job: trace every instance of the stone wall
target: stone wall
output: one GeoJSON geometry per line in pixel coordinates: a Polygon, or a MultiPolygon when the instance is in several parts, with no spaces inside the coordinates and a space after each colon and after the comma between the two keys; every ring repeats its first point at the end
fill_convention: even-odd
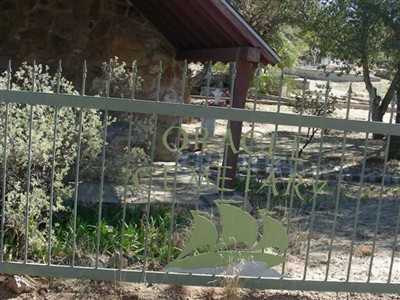
{"type": "MultiPolygon", "coordinates": [[[[55,72],[58,60],[62,58],[63,66],[63,75],[73,81],[78,90],[80,89],[82,64],[86,59],[89,72],[87,94],[96,94],[96,87],[94,83],[101,77],[101,63],[107,61],[115,56],[119,56],[119,61],[124,61],[129,65],[137,59],[139,75],[143,78],[142,90],[138,97],[145,99],[155,99],[155,92],[159,62],[163,61],[163,76],[161,94],[161,101],[178,102],[181,83],[181,72],[182,62],[175,61],[175,50],[171,45],[149,21],[135,8],[131,1],[119,0],[4,0],[0,2],[0,69],[4,71],[10,58],[15,71],[22,61],[42,63],[51,66],[51,72],[55,72]]],[[[169,118],[160,118],[160,124],[163,128],[172,125],[176,120],[169,118]]]]}

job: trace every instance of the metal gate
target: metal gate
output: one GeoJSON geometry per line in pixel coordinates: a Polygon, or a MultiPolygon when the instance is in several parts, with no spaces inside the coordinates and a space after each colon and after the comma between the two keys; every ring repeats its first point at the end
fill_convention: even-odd
{"type": "Polygon", "coordinates": [[[394,100],[387,114],[389,119],[386,123],[371,122],[370,117],[370,102],[356,106],[351,87],[343,99],[332,98],[329,81],[317,94],[307,91],[305,79],[296,101],[280,96],[266,101],[260,98],[260,67],[255,78],[251,98],[244,109],[232,108],[232,100],[212,93],[210,68],[203,98],[186,105],[183,100],[187,71],[183,70],[181,97],[173,103],[159,101],[162,74],[161,67],[154,101],[136,99],[136,69],[129,70],[130,99],[110,97],[112,67],[106,80],[103,96],[85,96],[87,72],[85,67],[82,76],[82,88],[79,94],[64,90],[60,67],[46,91],[37,66],[32,66],[23,91],[15,82],[10,67],[0,82],[1,120],[1,239],[0,272],[67,278],[191,285],[219,286],[225,276],[238,276],[240,286],[247,288],[355,292],[398,293],[400,289],[399,225],[400,221],[400,164],[388,159],[391,140],[400,137],[400,126],[392,123],[395,110],[394,100]],[[243,273],[240,266],[266,256],[282,259],[275,264],[273,273],[243,273]],[[225,189],[227,164],[224,158],[228,150],[238,154],[235,190],[225,189]],[[218,265],[218,274],[200,271],[202,265],[187,261],[210,255],[227,261],[227,266],[218,265]],[[234,149],[230,121],[243,121],[240,149],[234,149]],[[172,162],[156,162],[155,158],[161,148],[170,152],[172,162]],[[132,146],[146,128],[146,152],[132,146]],[[160,133],[160,118],[170,117],[174,124],[160,133]],[[384,139],[372,140],[372,134],[384,135],[384,139]],[[111,224],[106,219],[114,214],[117,221],[111,224]],[[210,237],[215,239],[215,246],[205,243],[210,237]],[[196,234],[204,240],[190,241],[196,234]],[[224,105],[209,105],[217,99],[224,105]],[[118,122],[125,124],[122,131],[118,122]]]}

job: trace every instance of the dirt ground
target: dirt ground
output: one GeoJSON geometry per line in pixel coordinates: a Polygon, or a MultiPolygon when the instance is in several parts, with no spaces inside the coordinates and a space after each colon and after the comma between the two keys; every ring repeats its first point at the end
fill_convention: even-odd
{"type": "MultiPolygon", "coordinates": [[[[292,244],[288,253],[289,257],[284,273],[295,278],[302,278],[305,266],[305,254],[309,243],[310,250],[307,274],[307,279],[324,280],[327,268],[329,270],[328,280],[345,280],[348,274],[350,280],[361,281],[366,281],[369,274],[373,281],[386,281],[391,261],[391,257],[394,251],[394,266],[392,276],[392,282],[400,282],[400,265],[399,246],[393,247],[396,223],[399,219],[400,207],[400,186],[395,184],[381,186],[381,180],[374,183],[365,183],[360,190],[359,179],[352,182],[346,183],[342,181],[339,192],[336,180],[329,180],[328,191],[318,200],[313,228],[310,230],[311,212],[311,204],[305,205],[302,210],[290,220],[290,237],[292,244]],[[372,246],[375,250],[370,274],[371,254],[372,246]],[[357,208],[359,204],[358,222],[355,228],[355,217],[357,208]],[[335,218],[335,207],[337,203],[338,214],[335,218]],[[354,228],[354,244],[351,243],[354,228]],[[347,267],[351,256],[351,268],[347,267]],[[332,257],[328,264],[328,255],[332,257]],[[335,237],[331,238],[333,230],[335,237]],[[378,211],[380,215],[378,220],[378,211]],[[361,199],[358,203],[361,194],[361,199]]],[[[321,173],[325,172],[338,174],[341,159],[342,143],[344,139],[343,132],[332,131],[324,137],[320,169],[321,173]]],[[[345,152],[343,163],[344,172],[361,174],[365,144],[365,133],[349,132],[346,137],[345,152]]],[[[366,154],[367,161],[365,174],[382,175],[384,157],[385,142],[369,139],[366,154]]],[[[279,126],[277,133],[277,152],[281,156],[290,156],[290,146],[294,134],[297,134],[298,127],[279,126]]],[[[315,166],[318,159],[320,134],[305,149],[302,157],[305,161],[302,167],[305,172],[311,172],[313,161],[315,166]]],[[[349,118],[355,120],[366,120],[369,112],[359,109],[352,109],[349,118]]],[[[390,162],[387,167],[394,176],[400,177],[400,162],[390,162]]],[[[227,126],[224,121],[216,120],[216,136],[223,136],[227,126]]],[[[275,131],[275,125],[261,124],[254,124],[257,130],[263,132],[271,132],[275,131]]],[[[268,105],[259,105],[258,110],[275,111],[276,107],[268,105]]],[[[335,112],[335,118],[344,118],[346,114],[346,109],[341,109],[335,112]]],[[[290,108],[283,106],[280,112],[287,113],[292,113],[290,108]]],[[[250,124],[244,124],[244,132],[251,130],[250,124]]],[[[384,121],[389,123],[389,114],[387,114],[384,121]]],[[[192,124],[187,126],[188,131],[192,130],[192,124]]],[[[281,221],[287,225],[287,217],[281,221]]],[[[307,129],[303,128],[302,133],[307,129]]]]}
{"type": "Polygon", "coordinates": [[[77,280],[51,280],[40,278],[33,278],[34,284],[31,291],[19,295],[12,292],[0,284],[0,299],[27,300],[84,300],[88,299],[121,300],[151,300],[155,299],[162,300],[166,299],[187,300],[221,300],[225,299],[272,300],[315,300],[352,299],[356,300],[373,299],[380,299],[384,300],[395,299],[400,299],[400,295],[378,294],[331,293],[308,292],[296,291],[260,291],[236,288],[235,287],[215,288],[162,285],[130,284],[114,282],[104,282],[77,280]]]}

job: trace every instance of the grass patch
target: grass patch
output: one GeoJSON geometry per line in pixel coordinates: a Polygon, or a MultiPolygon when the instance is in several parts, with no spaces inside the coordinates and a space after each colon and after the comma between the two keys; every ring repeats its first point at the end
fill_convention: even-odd
{"type": "MultiPolygon", "coordinates": [[[[123,221],[123,209],[121,205],[106,205],[102,206],[102,217],[99,225],[98,221],[99,205],[85,205],[78,208],[75,231],[76,238],[75,257],[79,263],[85,257],[87,265],[91,265],[96,257],[97,244],[99,235],[99,256],[109,259],[120,253],[132,264],[144,263],[145,255],[149,265],[156,269],[166,265],[169,259],[174,259],[181,252],[179,239],[183,237],[179,232],[185,233],[187,228],[190,224],[189,212],[182,209],[175,211],[173,219],[171,208],[154,207],[150,210],[149,219],[146,221],[146,205],[127,206],[125,214],[125,221],[123,221]],[[87,261],[88,257],[92,257],[92,263],[87,261]],[[174,230],[171,235],[171,225],[174,230]]],[[[73,245],[74,235],[74,221],[72,209],[68,207],[67,211],[56,213],[53,219],[52,248],[52,263],[70,264],[74,251],[73,245]]],[[[37,247],[31,242],[28,256],[35,261],[45,261],[48,251],[47,247],[37,247]]],[[[19,257],[23,244],[6,236],[6,244],[15,246],[6,248],[8,257],[19,257]]],[[[43,226],[42,230],[45,235],[48,230],[47,226],[43,226]]]]}

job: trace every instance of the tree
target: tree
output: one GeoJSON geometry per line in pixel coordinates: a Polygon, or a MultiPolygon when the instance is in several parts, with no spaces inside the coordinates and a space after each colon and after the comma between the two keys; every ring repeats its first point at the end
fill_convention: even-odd
{"type": "MultiPolygon", "coordinates": [[[[283,63],[287,63],[288,59],[285,55],[285,49],[289,49],[287,43],[279,43],[280,39],[278,33],[282,26],[289,26],[300,29],[298,36],[309,45],[319,45],[323,54],[342,61],[347,64],[346,72],[359,66],[370,98],[372,111],[372,121],[381,121],[395,95],[396,89],[400,92],[400,2],[396,0],[294,0],[290,1],[260,0],[231,0],[231,2],[258,31],[271,42],[283,59],[283,63]],[[383,62],[390,73],[391,81],[389,88],[383,97],[377,95],[377,91],[371,80],[371,74],[379,62],[383,62]]],[[[400,137],[392,135],[389,158],[400,158],[400,137]]],[[[400,123],[400,93],[397,91],[397,112],[396,123],[400,123]]],[[[374,139],[382,136],[374,134],[374,139]]]]}
{"type": "Polygon", "coordinates": [[[298,58],[304,54],[308,50],[308,46],[304,39],[305,36],[304,31],[299,25],[298,21],[300,17],[297,14],[297,5],[299,0],[230,0],[230,2],[257,31],[261,36],[265,38],[268,42],[278,53],[282,60],[277,67],[281,68],[285,67],[292,68],[297,64],[298,58]]]}
{"type": "MultiPolygon", "coordinates": [[[[320,45],[324,52],[347,63],[349,71],[354,64],[361,68],[364,82],[370,98],[372,120],[382,122],[384,116],[400,85],[400,3],[396,0],[370,0],[366,1],[354,0],[331,0],[323,3],[314,12],[314,17],[309,24],[319,33],[320,45]],[[391,82],[386,94],[382,97],[378,95],[376,89],[371,80],[371,73],[378,63],[383,61],[386,68],[390,73],[391,82]]],[[[400,136],[392,136],[388,159],[400,159],[400,136]]],[[[396,123],[400,122],[400,108],[398,104],[396,123]]],[[[375,139],[382,138],[382,135],[374,134],[375,139]]]]}
{"type": "Polygon", "coordinates": [[[361,68],[364,82],[371,100],[373,121],[382,121],[385,114],[394,96],[396,88],[400,81],[400,34],[399,3],[395,0],[371,0],[367,1],[353,0],[330,0],[320,4],[319,8],[314,11],[314,15],[308,24],[318,33],[319,45],[324,53],[341,60],[347,64],[347,71],[356,66],[361,68]],[[384,60],[392,74],[391,83],[387,92],[382,98],[377,94],[376,89],[371,80],[371,74],[378,62],[384,60]]]}
{"type": "MultiPolygon", "coordinates": [[[[400,77],[399,72],[400,74],[400,2],[393,0],[385,0],[381,3],[384,8],[381,12],[381,16],[385,25],[389,30],[386,31],[387,37],[384,44],[384,51],[387,56],[391,61],[390,65],[392,73],[396,73],[398,77],[400,77]]],[[[395,159],[400,160],[400,136],[392,136],[391,138],[389,150],[389,159],[395,159]]],[[[400,125],[400,81],[398,78],[397,84],[394,89],[396,89],[397,105],[397,112],[395,122],[400,125]]]]}
{"type": "MultiPolygon", "coordinates": [[[[277,52],[281,58],[281,62],[275,66],[267,65],[265,73],[260,76],[261,81],[260,92],[266,94],[275,95],[279,95],[281,71],[281,69],[286,68],[292,69],[297,65],[299,58],[304,56],[308,52],[309,48],[306,39],[309,34],[304,32],[303,28],[299,27],[298,17],[296,13],[296,5],[298,0],[230,0],[231,3],[258,32],[277,52]]],[[[286,84],[290,86],[290,79],[286,78],[286,84]]]]}

